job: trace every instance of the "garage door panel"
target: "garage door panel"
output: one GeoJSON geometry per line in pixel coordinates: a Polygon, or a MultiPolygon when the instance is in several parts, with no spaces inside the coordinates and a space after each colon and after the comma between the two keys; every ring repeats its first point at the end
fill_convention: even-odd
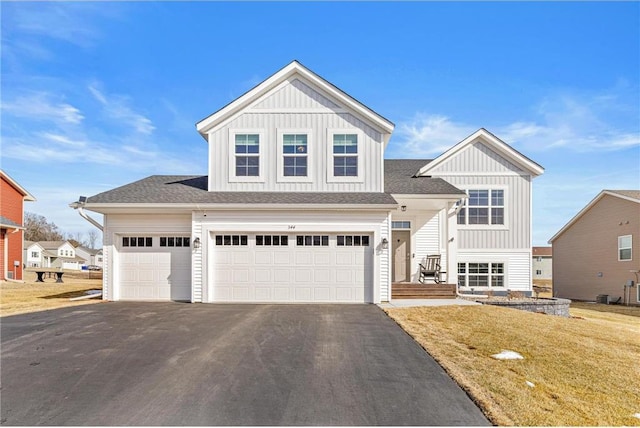
{"type": "Polygon", "coordinates": [[[119,248],[119,267],[118,276],[119,296],[121,300],[191,300],[191,252],[190,247],[159,247],[159,237],[153,237],[154,246],[147,247],[119,248]]]}
{"type": "MultiPolygon", "coordinates": [[[[355,246],[345,247],[337,246],[336,234],[329,234],[329,245],[319,245],[313,239],[310,246],[304,239],[305,245],[297,245],[296,235],[288,235],[288,245],[266,244],[275,241],[267,240],[268,233],[247,234],[246,246],[216,245],[216,238],[212,242],[210,300],[221,302],[371,302],[373,293],[373,249],[368,246],[355,246]],[[256,235],[260,235],[260,245],[256,245],[256,235]]],[[[328,242],[320,239],[319,243],[328,242]]]]}
{"type": "Polygon", "coordinates": [[[257,286],[255,288],[255,300],[258,301],[270,301],[272,300],[271,295],[271,288],[269,287],[257,286]]]}
{"type": "Polygon", "coordinates": [[[260,265],[264,264],[269,265],[273,264],[273,253],[266,251],[265,251],[260,250],[255,252],[255,263],[256,265],[260,265]]]}
{"type": "Polygon", "coordinates": [[[245,268],[246,269],[238,269],[232,270],[232,279],[233,283],[248,283],[249,281],[249,270],[245,268]]]}

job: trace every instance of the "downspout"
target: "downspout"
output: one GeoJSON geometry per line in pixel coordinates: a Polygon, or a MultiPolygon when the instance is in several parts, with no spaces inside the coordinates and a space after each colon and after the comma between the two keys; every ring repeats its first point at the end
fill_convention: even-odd
{"type": "MultiPolygon", "coordinates": [[[[69,204],[69,207],[76,209],[81,217],[82,217],[90,223],[101,231],[103,232],[104,230],[103,225],[102,225],[97,221],[85,213],[83,209],[85,202],[76,202],[69,204]]],[[[81,200],[85,199],[86,202],[86,198],[82,197],[78,198],[81,200]]]]}

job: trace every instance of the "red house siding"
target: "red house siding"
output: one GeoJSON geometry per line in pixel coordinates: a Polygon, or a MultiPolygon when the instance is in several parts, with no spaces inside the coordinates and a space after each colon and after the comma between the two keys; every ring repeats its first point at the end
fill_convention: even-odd
{"type": "MultiPolygon", "coordinates": [[[[0,232],[0,280],[6,279],[5,268],[9,272],[13,272],[13,278],[20,280],[23,278],[22,272],[23,264],[23,230],[15,231],[3,228],[0,232]],[[17,260],[18,266],[13,265],[17,260]]],[[[13,222],[19,225],[23,225],[23,220],[24,216],[23,205],[25,195],[17,189],[2,175],[0,182],[0,215],[13,222]]]]}

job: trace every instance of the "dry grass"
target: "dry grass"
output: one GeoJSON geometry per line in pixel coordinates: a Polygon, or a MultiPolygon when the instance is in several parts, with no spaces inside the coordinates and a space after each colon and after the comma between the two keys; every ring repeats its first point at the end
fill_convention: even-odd
{"type": "Polygon", "coordinates": [[[553,293],[552,280],[548,279],[533,279],[533,289],[539,291],[538,297],[543,298],[553,298],[553,293]]]}
{"type": "Polygon", "coordinates": [[[597,426],[639,426],[640,420],[632,416],[640,411],[640,319],[626,315],[598,312],[581,308],[575,310],[580,318],[563,318],[486,305],[488,306],[454,306],[387,309],[388,314],[422,345],[472,397],[494,424],[520,426],[553,426],[564,425],[597,426]],[[501,361],[490,357],[502,350],[512,350],[521,353],[526,359],[501,361]],[[527,386],[526,381],[532,382],[536,387],[527,386]]]}
{"type": "Polygon", "coordinates": [[[45,283],[35,283],[36,276],[35,272],[25,271],[25,283],[0,282],[0,317],[70,306],[91,304],[100,302],[100,298],[71,302],[70,298],[83,296],[87,290],[102,289],[102,277],[101,272],[87,272],[65,271],[63,278],[64,283],[56,283],[54,278],[45,277],[45,283]]]}

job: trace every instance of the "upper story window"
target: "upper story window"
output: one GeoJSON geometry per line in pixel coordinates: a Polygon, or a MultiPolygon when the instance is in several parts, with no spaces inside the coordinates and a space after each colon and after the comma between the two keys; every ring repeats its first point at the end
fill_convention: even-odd
{"type": "Polygon", "coordinates": [[[262,181],[263,173],[263,152],[262,147],[264,143],[262,133],[257,131],[235,130],[229,130],[229,161],[230,181],[262,181]]]}
{"type": "Polygon", "coordinates": [[[362,182],[364,174],[363,168],[364,150],[364,134],[358,130],[350,129],[327,129],[327,182],[362,182]]]}
{"type": "Polygon", "coordinates": [[[457,222],[460,225],[505,225],[505,201],[504,190],[500,189],[473,189],[468,191],[468,200],[461,202],[462,206],[458,211],[457,222]]]}
{"type": "Polygon", "coordinates": [[[284,134],[283,139],[284,169],[283,174],[285,177],[298,176],[307,177],[307,155],[308,151],[307,140],[307,135],[303,134],[284,134]]]}
{"type": "Polygon", "coordinates": [[[333,134],[333,173],[335,177],[358,177],[358,134],[333,134]]]}
{"type": "Polygon", "coordinates": [[[618,261],[627,261],[632,260],[632,235],[627,235],[623,236],[618,236],[618,261]]]}
{"type": "Polygon", "coordinates": [[[260,139],[258,134],[237,134],[235,137],[235,149],[236,171],[236,176],[240,177],[243,176],[259,176],[260,170],[259,160],[260,156],[260,139]]]}
{"type": "Polygon", "coordinates": [[[35,251],[31,252],[31,257],[36,258],[40,257],[39,256],[39,253],[35,251]]]}

